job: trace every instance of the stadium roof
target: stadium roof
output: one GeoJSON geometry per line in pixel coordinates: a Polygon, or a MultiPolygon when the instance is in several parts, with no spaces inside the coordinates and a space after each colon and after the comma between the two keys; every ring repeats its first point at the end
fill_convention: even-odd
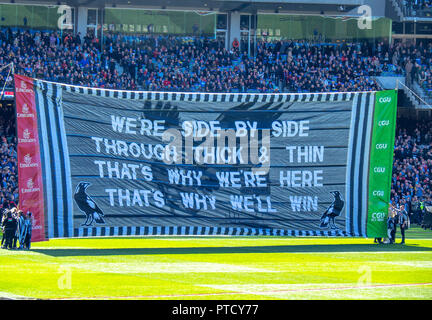
{"type": "MultiPolygon", "coordinates": [[[[346,13],[365,2],[360,0],[292,0],[288,1],[262,0],[183,0],[108,0],[65,0],[61,1],[55,0],[15,0],[15,3],[38,4],[56,5],[65,4],[75,7],[87,7],[100,8],[107,7],[130,8],[180,9],[188,9],[208,11],[207,10],[225,12],[232,11],[247,12],[251,13],[260,12],[295,12],[320,13],[323,11],[327,14],[342,14],[346,13]]],[[[10,1],[0,1],[0,3],[10,3],[10,1]]]]}

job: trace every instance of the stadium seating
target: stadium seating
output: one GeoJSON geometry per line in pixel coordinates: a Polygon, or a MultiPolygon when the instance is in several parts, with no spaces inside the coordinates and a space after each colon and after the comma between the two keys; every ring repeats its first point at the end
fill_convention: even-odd
{"type": "MultiPolygon", "coordinates": [[[[397,129],[395,143],[395,147],[391,196],[391,202],[394,204],[404,204],[408,212],[417,214],[421,203],[432,204],[432,198],[431,198],[432,184],[432,122],[420,122],[415,124],[411,121],[407,120],[401,120],[397,129]]],[[[414,217],[414,221],[421,223],[418,217],[414,217]]]]}

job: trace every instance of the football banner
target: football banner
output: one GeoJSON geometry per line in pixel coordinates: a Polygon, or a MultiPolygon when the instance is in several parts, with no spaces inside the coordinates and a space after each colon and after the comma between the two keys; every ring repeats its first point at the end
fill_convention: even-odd
{"type": "Polygon", "coordinates": [[[17,137],[18,141],[17,150],[18,172],[19,196],[19,209],[26,214],[30,211],[32,214],[32,242],[45,240],[44,201],[44,193],[42,181],[41,159],[40,156],[38,126],[38,119],[35,102],[35,93],[32,79],[18,76],[15,76],[16,109],[17,123],[17,137]]]}
{"type": "Polygon", "coordinates": [[[270,235],[293,236],[356,236],[365,237],[386,236],[386,215],[389,201],[396,114],[396,91],[341,93],[296,93],[290,94],[143,92],[88,88],[24,78],[31,83],[27,87],[33,90],[38,128],[43,199],[40,207],[45,217],[45,229],[47,238],[94,236],[147,235],[270,235]]]}

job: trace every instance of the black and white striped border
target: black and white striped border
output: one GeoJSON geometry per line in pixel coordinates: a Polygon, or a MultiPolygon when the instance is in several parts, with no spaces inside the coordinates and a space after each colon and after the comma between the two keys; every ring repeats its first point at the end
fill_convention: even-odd
{"type": "Polygon", "coordinates": [[[353,102],[353,109],[351,119],[351,129],[350,131],[346,178],[346,231],[354,236],[366,236],[366,229],[368,213],[368,197],[369,175],[369,167],[372,124],[373,120],[375,95],[372,93],[356,93],[353,102]]]}
{"type": "Polygon", "coordinates": [[[68,92],[86,94],[99,97],[118,98],[133,100],[172,101],[207,102],[280,102],[330,102],[349,101],[353,99],[355,93],[351,92],[310,93],[209,93],[187,92],[164,92],[142,91],[116,90],[99,88],[95,88],[53,83],[60,86],[64,90],[68,92]]]}
{"type": "Polygon", "coordinates": [[[62,91],[59,85],[55,85],[44,82],[36,82],[39,90],[35,90],[36,107],[38,114],[38,124],[39,132],[42,170],[42,174],[44,189],[44,207],[46,223],[46,234],[48,238],[68,237],[72,236],[73,232],[72,203],[67,199],[72,199],[72,189],[69,158],[66,139],[66,135],[63,118],[63,110],[61,107],[62,91]]]}
{"type": "Polygon", "coordinates": [[[160,235],[207,235],[252,236],[266,235],[271,236],[312,236],[335,237],[347,237],[350,235],[346,232],[341,230],[310,230],[312,231],[298,230],[272,229],[230,227],[191,226],[124,226],[120,227],[82,227],[74,229],[74,237],[92,237],[115,236],[137,236],[160,235]]]}

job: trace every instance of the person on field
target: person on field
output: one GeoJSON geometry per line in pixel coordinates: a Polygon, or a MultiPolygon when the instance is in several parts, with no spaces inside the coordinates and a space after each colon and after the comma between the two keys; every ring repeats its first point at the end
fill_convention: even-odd
{"type": "Polygon", "coordinates": [[[7,211],[9,210],[5,209],[2,209],[2,218],[1,223],[0,225],[2,230],[2,234],[1,247],[3,247],[5,242],[6,237],[5,236],[5,232],[3,227],[3,223],[7,217],[7,211]]]}
{"type": "Polygon", "coordinates": [[[12,215],[16,222],[16,227],[15,232],[13,236],[13,249],[17,249],[17,244],[19,237],[19,228],[20,216],[20,212],[17,208],[13,208],[12,215]]]}
{"type": "Polygon", "coordinates": [[[392,243],[395,243],[396,241],[397,228],[398,220],[398,212],[396,208],[395,209],[392,215],[393,224],[392,225],[392,243]]]}
{"type": "Polygon", "coordinates": [[[402,239],[401,244],[404,244],[405,242],[405,229],[406,231],[409,227],[409,219],[408,214],[403,205],[400,205],[400,209],[398,213],[398,222],[400,227],[402,239]]]}
{"type": "Polygon", "coordinates": [[[389,210],[387,222],[387,231],[388,239],[386,243],[393,244],[395,240],[395,231],[396,227],[395,222],[394,216],[395,218],[395,213],[393,207],[390,207],[389,210]]]}
{"type": "Polygon", "coordinates": [[[24,247],[25,249],[29,250],[31,245],[32,227],[32,213],[29,211],[28,211],[25,219],[25,223],[24,226],[25,230],[24,247]]]}
{"type": "Polygon", "coordinates": [[[17,226],[16,237],[18,238],[19,244],[19,249],[23,249],[24,247],[25,229],[25,217],[23,212],[19,210],[17,214],[17,226]]]}
{"type": "Polygon", "coordinates": [[[4,228],[5,236],[5,243],[3,248],[6,249],[12,249],[12,244],[14,235],[16,231],[17,225],[17,221],[13,218],[12,213],[13,212],[8,211],[6,219],[3,222],[2,227],[4,228]]]}
{"type": "Polygon", "coordinates": [[[385,245],[386,244],[391,243],[391,219],[390,221],[392,214],[392,206],[391,203],[388,209],[387,229],[387,236],[384,240],[385,245]]]}
{"type": "Polygon", "coordinates": [[[375,237],[374,239],[374,243],[382,244],[383,242],[382,238],[380,237],[375,237]]]}
{"type": "MultiPolygon", "coordinates": [[[[376,243],[380,244],[384,243],[382,237],[375,237],[374,239],[374,243],[376,243]]],[[[389,206],[389,212],[391,212],[391,203],[389,206]]]]}

